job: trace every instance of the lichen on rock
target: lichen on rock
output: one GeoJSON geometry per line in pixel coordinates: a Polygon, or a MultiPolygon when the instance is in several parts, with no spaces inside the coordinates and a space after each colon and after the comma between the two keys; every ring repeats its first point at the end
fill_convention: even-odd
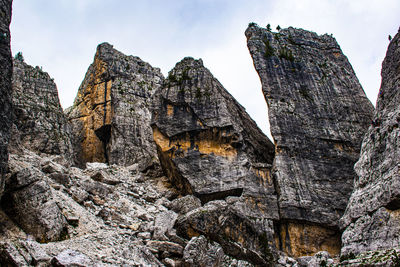
{"type": "Polygon", "coordinates": [[[353,165],[357,161],[363,136],[371,122],[373,107],[367,98],[350,64],[334,38],[326,34],[320,36],[315,33],[290,27],[275,33],[252,24],[246,31],[247,43],[255,68],[260,76],[263,92],[269,108],[269,119],[276,150],[272,173],[278,187],[280,220],[289,221],[292,226],[297,221],[299,225],[290,228],[301,228],[305,225],[311,225],[309,229],[319,229],[326,228],[325,235],[331,240],[330,231],[334,229],[336,242],[327,241],[315,246],[313,238],[316,234],[311,231],[305,231],[304,240],[310,240],[309,251],[304,251],[299,243],[294,240],[298,238],[297,230],[285,237],[291,246],[281,245],[289,255],[298,256],[309,255],[326,248],[335,254],[339,253],[340,239],[339,220],[345,209],[352,190],[355,176],[353,165]],[[330,242],[330,248],[323,247],[330,242]]]}

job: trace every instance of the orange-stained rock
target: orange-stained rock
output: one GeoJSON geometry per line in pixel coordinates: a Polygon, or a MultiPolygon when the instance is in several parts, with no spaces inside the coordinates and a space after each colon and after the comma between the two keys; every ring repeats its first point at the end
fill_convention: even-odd
{"type": "Polygon", "coordinates": [[[279,237],[277,238],[278,246],[284,252],[293,257],[310,256],[314,255],[317,251],[327,251],[332,255],[338,255],[340,252],[341,244],[340,239],[341,235],[336,232],[338,231],[327,229],[326,227],[298,222],[282,222],[280,225],[279,237]]]}
{"type": "Polygon", "coordinates": [[[265,253],[264,248],[274,251],[273,230],[273,221],[279,218],[275,186],[270,174],[273,158],[274,146],[248,115],[245,110],[222,86],[203,65],[202,61],[191,58],[185,58],[171,70],[163,88],[158,91],[155,96],[152,124],[153,134],[161,164],[170,181],[183,194],[192,194],[199,198],[203,204],[215,200],[224,200],[230,203],[225,216],[239,219],[236,226],[229,225],[218,230],[210,218],[206,218],[205,230],[199,229],[203,226],[190,223],[180,232],[186,236],[191,237],[202,234],[218,242],[225,237],[227,241],[221,246],[232,256],[240,255],[257,264],[270,262],[272,255],[265,253]],[[249,240],[259,240],[261,234],[265,237],[267,243],[250,244],[249,240]],[[229,248],[234,242],[242,245],[233,249],[229,248]],[[260,228],[257,219],[264,228],[260,228]]]}
{"type": "Polygon", "coordinates": [[[150,109],[152,93],[160,87],[164,79],[159,69],[154,68],[137,57],[127,56],[116,50],[110,44],[104,43],[98,46],[94,61],[89,68],[79,90],[73,106],[67,112],[75,134],[75,151],[77,155],[76,161],[80,166],[87,162],[104,162],[112,164],[128,165],[139,164],[139,169],[143,171],[150,169],[157,169],[159,165],[150,125],[151,116],[150,109]]]}

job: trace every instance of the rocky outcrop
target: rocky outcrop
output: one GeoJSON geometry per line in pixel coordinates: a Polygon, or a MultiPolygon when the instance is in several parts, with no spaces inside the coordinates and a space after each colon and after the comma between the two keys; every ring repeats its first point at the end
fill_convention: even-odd
{"type": "Polygon", "coordinates": [[[3,191],[4,185],[4,175],[7,169],[8,153],[8,144],[10,136],[10,132],[12,119],[12,99],[11,95],[12,91],[11,81],[12,77],[12,58],[10,46],[10,34],[9,27],[11,20],[12,4],[12,0],[1,0],[0,3],[0,66],[1,64],[0,73],[0,198],[3,191]]]}
{"type": "Polygon", "coordinates": [[[59,101],[57,87],[53,79],[39,67],[33,67],[27,64],[21,59],[15,58],[14,62],[12,84],[13,88],[14,120],[12,147],[16,149],[20,146],[36,152],[63,156],[66,161],[70,163],[72,160],[72,149],[70,128],[59,101]]]}
{"type": "Polygon", "coordinates": [[[360,158],[354,167],[358,176],[355,180],[355,187],[344,215],[341,221],[341,226],[345,230],[342,237],[343,246],[342,251],[343,256],[378,249],[391,249],[400,246],[400,238],[399,234],[400,228],[400,175],[399,170],[400,147],[399,134],[400,110],[399,106],[400,96],[400,34],[398,33],[390,42],[387,53],[382,65],[382,82],[372,123],[367,132],[363,141],[360,158]]]}
{"type": "Polygon", "coordinates": [[[180,224],[189,226],[184,234],[188,239],[200,233],[219,242],[224,241],[223,247],[226,252],[229,246],[236,246],[228,254],[263,264],[271,260],[272,255],[264,253],[263,247],[273,247],[273,227],[272,220],[278,219],[277,199],[273,182],[269,172],[273,159],[273,145],[244,110],[203,65],[203,61],[185,58],[171,70],[163,88],[156,92],[152,124],[154,139],[157,145],[158,153],[162,165],[172,184],[178,188],[182,194],[191,194],[199,198],[203,204],[213,200],[229,201],[229,209],[223,205],[213,208],[213,212],[197,210],[198,214],[192,214],[210,228],[204,229],[199,225],[192,225],[192,217],[188,215],[180,224]],[[227,223],[225,231],[213,226],[216,217],[215,208],[226,217],[227,223]],[[244,217],[250,223],[244,222],[248,236],[243,233],[236,233],[235,223],[241,223],[244,217]],[[262,247],[258,242],[250,246],[246,239],[258,239],[259,235],[265,236],[262,247]],[[261,223],[252,223],[250,218],[261,223]]]}
{"type": "Polygon", "coordinates": [[[66,230],[67,222],[65,218],[54,199],[48,180],[44,174],[40,170],[24,161],[19,160],[17,155],[10,155],[10,173],[6,181],[5,191],[1,203],[2,208],[10,218],[16,222],[25,232],[35,237],[38,242],[47,242],[61,240],[65,238],[67,234],[66,230]]]}
{"type": "Polygon", "coordinates": [[[68,111],[69,120],[73,125],[76,158],[76,162],[81,165],[87,162],[103,162],[128,166],[137,163],[143,171],[153,167],[158,164],[156,149],[152,137],[152,132],[150,127],[151,113],[149,109],[150,100],[153,92],[160,87],[164,79],[159,69],[151,66],[137,57],[127,56],[116,50],[110,44],[104,43],[98,46],[94,61],[89,68],[79,90],[73,106],[68,111]]]}
{"type": "Polygon", "coordinates": [[[280,248],[290,255],[297,256],[310,255],[320,250],[326,250],[334,255],[340,252],[340,241],[339,220],[344,211],[353,187],[354,174],[353,165],[358,159],[362,138],[371,122],[373,107],[360,85],[350,64],[333,37],[326,35],[318,36],[317,34],[300,29],[288,28],[275,33],[251,23],[246,31],[248,47],[261,81],[264,95],[268,104],[271,132],[275,142],[275,156],[272,176],[278,186],[280,222],[279,230],[280,248]]]}

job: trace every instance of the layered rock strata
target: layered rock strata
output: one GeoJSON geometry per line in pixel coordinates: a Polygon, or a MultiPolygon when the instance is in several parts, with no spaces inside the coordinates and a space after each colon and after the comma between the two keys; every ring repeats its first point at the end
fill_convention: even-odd
{"type": "Polygon", "coordinates": [[[275,142],[275,159],[272,173],[278,188],[280,221],[279,238],[280,248],[290,255],[299,256],[312,254],[319,250],[327,250],[334,255],[340,252],[340,232],[338,226],[339,220],[344,211],[353,187],[353,181],[355,177],[353,166],[358,159],[362,138],[371,122],[373,106],[366,97],[350,64],[333,37],[326,35],[319,36],[314,33],[300,29],[288,28],[275,33],[252,24],[246,31],[248,47],[261,81],[263,92],[269,108],[269,117],[272,135],[275,142]]]}
{"type": "Polygon", "coordinates": [[[184,194],[192,194],[199,198],[203,204],[210,202],[209,208],[195,210],[180,221],[180,226],[185,225],[186,233],[180,233],[187,238],[202,234],[219,242],[224,242],[223,248],[234,256],[253,261],[258,264],[265,264],[272,259],[267,252],[273,245],[273,220],[279,219],[275,188],[270,173],[274,150],[273,145],[244,110],[203,65],[203,61],[185,58],[170,71],[163,89],[156,92],[152,124],[154,139],[157,145],[158,154],[164,170],[173,184],[184,194]],[[221,214],[226,223],[220,228],[215,225],[216,214],[221,214]],[[239,231],[236,227],[242,227],[248,230],[239,231]],[[224,204],[210,204],[221,200],[224,204]],[[264,237],[263,242],[258,241],[260,236],[264,237]],[[249,243],[250,239],[258,242],[249,243]],[[225,201],[230,201],[228,206],[225,201]]]}
{"type": "Polygon", "coordinates": [[[355,166],[357,174],[354,191],[351,196],[345,213],[341,221],[341,227],[345,230],[342,237],[343,246],[342,255],[357,254],[368,250],[387,249],[399,247],[400,241],[399,233],[400,229],[400,176],[399,172],[400,144],[400,132],[399,128],[400,116],[400,110],[399,106],[400,96],[400,34],[398,33],[390,42],[387,53],[382,65],[382,80],[373,121],[367,132],[363,141],[360,158],[355,166]]]}
{"type": "Polygon", "coordinates": [[[12,74],[12,58],[10,46],[10,33],[9,26],[11,21],[12,5],[12,0],[1,0],[0,3],[0,76],[0,198],[3,191],[4,185],[4,175],[7,169],[8,153],[8,144],[10,136],[10,131],[12,119],[12,88],[11,84],[12,74]]]}
{"type": "Polygon", "coordinates": [[[161,87],[164,79],[159,69],[151,66],[137,57],[127,56],[116,50],[110,44],[104,43],[98,46],[94,61],[89,68],[79,90],[73,106],[68,111],[69,120],[72,124],[75,135],[74,141],[76,145],[75,150],[77,157],[76,162],[81,165],[87,162],[104,162],[112,164],[126,165],[139,164],[141,169],[151,168],[158,163],[156,149],[152,137],[152,132],[150,127],[151,113],[149,109],[150,100],[154,91],[161,87]]]}
{"type": "Polygon", "coordinates": [[[12,82],[13,91],[14,117],[13,140],[12,146],[16,148],[21,145],[25,148],[40,153],[44,153],[54,155],[62,155],[67,162],[71,162],[73,154],[72,149],[70,128],[59,101],[57,87],[53,79],[39,67],[33,67],[27,64],[21,59],[14,59],[13,75],[12,82]]]}

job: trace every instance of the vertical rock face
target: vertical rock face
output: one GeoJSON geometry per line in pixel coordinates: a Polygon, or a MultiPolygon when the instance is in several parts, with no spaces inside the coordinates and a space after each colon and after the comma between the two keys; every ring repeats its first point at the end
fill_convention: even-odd
{"type": "Polygon", "coordinates": [[[9,27],[11,20],[12,0],[1,0],[0,3],[0,76],[0,197],[4,187],[4,179],[3,177],[7,169],[8,153],[8,141],[9,141],[12,116],[11,94],[12,90],[11,82],[12,74],[12,59],[10,45],[10,34],[9,27]]]}
{"type": "Polygon", "coordinates": [[[156,148],[152,139],[152,133],[150,125],[151,115],[149,108],[150,100],[154,91],[160,87],[164,79],[159,69],[151,66],[137,57],[127,56],[116,50],[110,44],[104,43],[98,46],[94,61],[87,71],[85,78],[80,87],[76,98],[73,107],[68,110],[69,119],[73,126],[73,130],[76,134],[75,143],[75,150],[78,155],[77,162],[81,163],[90,162],[106,162],[112,164],[129,165],[137,163],[143,168],[147,168],[153,165],[157,160],[156,148]]]}
{"type": "Polygon", "coordinates": [[[398,247],[400,242],[399,232],[400,228],[400,176],[399,172],[400,146],[400,132],[399,128],[400,116],[400,110],[399,106],[400,96],[400,34],[398,33],[391,41],[385,58],[382,65],[382,81],[375,114],[371,125],[363,141],[360,158],[354,167],[358,175],[355,181],[355,188],[341,222],[341,227],[346,228],[342,237],[343,246],[341,254],[359,253],[363,251],[398,247]]]}
{"type": "MultiPolygon", "coordinates": [[[[15,58],[14,63],[12,85],[13,86],[14,122],[17,131],[13,133],[14,137],[13,140],[18,142],[26,148],[39,153],[44,153],[58,155],[62,155],[66,160],[71,161],[72,157],[72,149],[70,128],[59,101],[57,89],[53,79],[47,73],[42,71],[39,67],[33,67],[25,63],[21,60],[15,58]],[[19,137],[15,138],[16,134],[19,137]]],[[[12,144],[13,147],[19,144],[12,144]]]]}
{"type": "MultiPolygon", "coordinates": [[[[226,214],[226,218],[243,217],[265,220],[267,226],[260,232],[266,235],[265,245],[272,242],[272,220],[278,219],[278,213],[276,195],[274,185],[270,175],[270,170],[273,159],[273,145],[244,110],[203,65],[202,61],[191,58],[185,58],[171,70],[162,90],[157,91],[152,123],[154,139],[157,145],[158,152],[163,168],[174,185],[180,189],[183,194],[193,194],[200,198],[203,204],[210,201],[229,199],[231,205],[227,208],[223,205],[217,205],[205,211],[193,214],[182,221],[181,225],[191,225],[188,229],[187,237],[191,237],[199,233],[214,236],[214,241],[219,241],[220,233],[211,232],[219,227],[212,227],[205,229],[200,224],[192,222],[198,215],[206,221],[213,217],[216,209],[221,214],[226,214]],[[233,210],[241,215],[232,215],[233,210]]],[[[227,223],[224,236],[232,242],[225,243],[233,246],[233,242],[240,242],[246,249],[246,237],[233,231],[233,226],[227,223]]],[[[240,249],[236,249],[236,256],[251,258],[253,246],[246,255],[241,253],[240,249]]],[[[248,231],[257,236],[259,227],[248,231]]],[[[223,232],[223,223],[218,231],[223,232]]]]}
{"type": "Polygon", "coordinates": [[[273,169],[273,175],[278,187],[280,219],[280,247],[290,255],[300,256],[314,253],[319,250],[327,250],[336,255],[340,249],[340,234],[338,228],[338,222],[346,207],[347,201],[352,190],[355,176],[353,166],[358,158],[362,138],[372,119],[373,107],[360,85],[350,64],[333,37],[326,35],[319,36],[315,33],[293,28],[284,29],[276,34],[255,25],[250,25],[246,32],[248,47],[261,80],[263,90],[269,109],[269,116],[272,135],[275,141],[275,157],[273,169]]]}

